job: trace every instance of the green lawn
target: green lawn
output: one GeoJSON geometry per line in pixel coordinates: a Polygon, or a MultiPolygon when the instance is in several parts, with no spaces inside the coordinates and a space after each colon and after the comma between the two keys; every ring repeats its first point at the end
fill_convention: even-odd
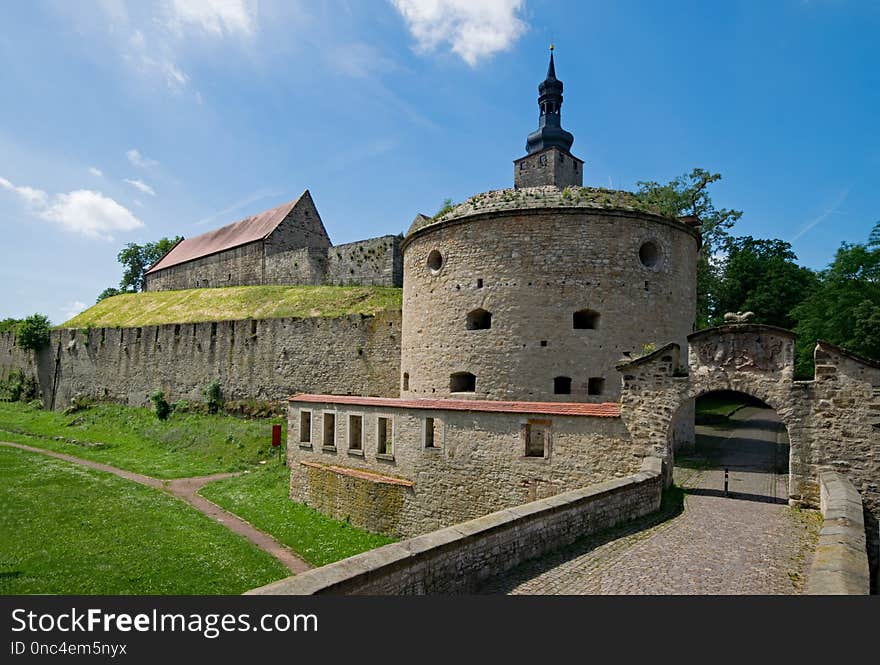
{"type": "Polygon", "coordinates": [[[288,286],[241,286],[122,294],[101,301],[60,326],[64,328],[113,327],[132,327],[173,323],[291,317],[337,317],[349,314],[373,315],[384,310],[400,310],[402,305],[402,289],[386,287],[288,286]]]}
{"type": "Polygon", "coordinates": [[[289,572],[272,557],[180,501],[160,491],[70,463],[19,450],[0,447],[0,594],[236,594],[287,576],[289,572]]]}
{"type": "Polygon", "coordinates": [[[742,407],[750,403],[749,397],[742,395],[721,393],[719,394],[710,394],[699,397],[696,401],[695,410],[697,414],[706,414],[725,417],[726,418],[742,407]]]}
{"type": "Polygon", "coordinates": [[[271,534],[279,541],[287,545],[304,559],[315,566],[327,564],[391,542],[391,538],[362,531],[344,522],[332,519],[307,506],[291,501],[288,496],[290,472],[288,467],[270,461],[265,467],[242,476],[212,483],[201,489],[200,494],[211,501],[238,515],[259,529],[271,534]]]}
{"type": "MultiPolygon", "coordinates": [[[[284,418],[250,420],[224,415],[203,415],[191,413],[175,413],[166,421],[159,421],[150,409],[101,404],[70,415],[34,408],[20,402],[0,402],[0,439],[50,449],[160,478],[174,478],[243,470],[270,456],[271,423],[284,423],[284,418]],[[26,432],[35,436],[24,436],[20,432],[26,432]]],[[[286,437],[286,427],[282,427],[282,436],[286,437]]]]}

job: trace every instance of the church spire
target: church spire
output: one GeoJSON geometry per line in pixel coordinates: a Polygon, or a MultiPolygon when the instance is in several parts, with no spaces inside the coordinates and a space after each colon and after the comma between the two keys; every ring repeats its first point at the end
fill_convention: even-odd
{"type": "Polygon", "coordinates": [[[573,135],[561,128],[561,107],[563,99],[563,83],[556,78],[554,55],[552,45],[546,79],[538,87],[539,94],[538,101],[540,112],[538,130],[529,135],[526,146],[527,153],[532,154],[551,147],[557,147],[564,151],[569,152],[574,140],[573,135]]]}

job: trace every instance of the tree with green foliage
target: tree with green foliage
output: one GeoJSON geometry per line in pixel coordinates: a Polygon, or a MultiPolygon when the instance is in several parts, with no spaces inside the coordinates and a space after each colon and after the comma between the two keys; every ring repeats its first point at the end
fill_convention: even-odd
{"type": "Polygon", "coordinates": [[[433,217],[437,218],[453,210],[454,206],[453,200],[450,198],[445,198],[443,201],[441,206],[437,212],[433,217]]]}
{"type": "Polygon", "coordinates": [[[97,298],[95,302],[100,302],[105,299],[122,293],[118,288],[112,287],[108,287],[101,292],[97,298]]]}
{"type": "Polygon", "coordinates": [[[129,243],[118,253],[117,260],[124,266],[123,274],[120,284],[120,292],[139,292],[144,290],[145,282],[145,274],[150,267],[157,262],[179,242],[184,239],[178,236],[173,239],[165,237],[155,242],[149,242],[142,245],[134,243],[129,243]]]}
{"type": "Polygon", "coordinates": [[[790,329],[796,324],[791,312],[817,285],[817,278],[814,272],[795,263],[797,257],[788,242],[776,239],[756,239],[749,236],[727,239],[723,246],[723,258],[718,262],[714,294],[710,304],[710,325],[721,325],[726,312],[751,311],[755,313],[754,322],[772,325],[790,329]]]}
{"type": "Polygon", "coordinates": [[[51,324],[47,316],[40,314],[33,314],[19,323],[16,332],[16,344],[26,349],[36,351],[49,344],[51,324]]]}
{"type": "Polygon", "coordinates": [[[717,277],[716,269],[712,259],[730,237],[728,232],[742,215],[742,211],[715,208],[708,191],[709,185],[720,180],[722,175],[695,167],[689,174],[685,174],[663,185],[653,181],[639,181],[636,195],[645,203],[660,210],[662,214],[672,217],[697,216],[701,221],[702,247],[698,256],[697,271],[697,309],[696,324],[698,329],[708,326],[717,277]]]}
{"type": "Polygon", "coordinates": [[[842,347],[854,353],[880,360],[880,222],[876,222],[865,244],[842,243],[829,267],[820,273],[818,286],[791,312],[797,323],[794,330],[798,335],[797,368],[798,375],[807,378],[812,376],[814,347],[817,340],[823,340],[842,347]]]}
{"type": "Polygon", "coordinates": [[[0,321],[0,333],[9,332],[15,332],[18,328],[21,321],[20,319],[10,318],[6,318],[1,320],[0,321]]]}

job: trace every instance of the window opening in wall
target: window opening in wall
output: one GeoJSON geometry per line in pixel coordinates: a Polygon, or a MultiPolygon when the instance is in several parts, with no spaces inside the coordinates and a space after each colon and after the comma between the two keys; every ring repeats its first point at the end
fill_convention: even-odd
{"type": "Polygon", "coordinates": [[[335,413],[329,412],[324,412],[323,417],[323,441],[322,443],[323,447],[331,448],[335,446],[335,423],[336,417],[335,413]]]}
{"type": "Polygon", "coordinates": [[[590,377],[588,380],[588,395],[601,395],[603,392],[605,379],[601,377],[590,377]]]}
{"type": "Polygon", "coordinates": [[[491,328],[492,318],[492,314],[481,308],[479,308],[468,313],[466,319],[466,330],[482,330],[491,328]]]}
{"type": "Polygon", "coordinates": [[[475,392],[476,376],[468,372],[459,372],[457,373],[453,373],[450,377],[450,392],[475,392]]]}
{"type": "Polygon", "coordinates": [[[571,394],[571,387],[572,379],[569,377],[563,376],[559,376],[554,378],[554,394],[571,394]]]}
{"type": "Polygon", "coordinates": [[[214,322],[211,325],[211,334],[210,332],[211,339],[213,342],[216,338],[217,334],[217,324],[218,323],[214,322]]]}
{"type": "Polygon", "coordinates": [[[640,246],[639,253],[639,259],[643,266],[651,268],[655,267],[659,263],[660,257],[660,252],[656,243],[652,241],[647,241],[640,246]]]}
{"type": "Polygon", "coordinates": [[[435,421],[434,417],[426,417],[424,425],[424,436],[425,448],[437,448],[435,421]]]}
{"type": "Polygon", "coordinates": [[[550,434],[551,428],[550,421],[529,421],[527,424],[523,425],[522,432],[524,444],[524,457],[545,458],[548,456],[550,445],[550,434]]]}
{"type": "Polygon", "coordinates": [[[349,450],[362,451],[363,447],[363,416],[359,415],[349,415],[349,425],[348,429],[349,439],[349,450]]]}
{"type": "Polygon", "coordinates": [[[599,313],[589,309],[585,309],[574,312],[573,317],[573,329],[595,329],[598,327],[599,313]]]}
{"type": "Polygon", "coordinates": [[[484,282],[482,278],[478,278],[477,281],[477,288],[483,288],[484,282]]]}
{"type": "Polygon", "coordinates": [[[402,388],[405,392],[409,390],[409,381],[410,377],[408,372],[404,372],[403,377],[402,388]]]}
{"type": "Polygon", "coordinates": [[[251,334],[252,336],[256,336],[257,332],[257,321],[252,319],[251,324],[251,334]]]}
{"type": "Polygon", "coordinates": [[[300,432],[299,439],[301,444],[311,444],[311,412],[306,410],[300,410],[300,432]]]}
{"type": "Polygon", "coordinates": [[[442,268],[443,262],[443,258],[440,252],[435,249],[430,252],[427,259],[427,265],[429,269],[433,272],[438,272],[442,268]]]}
{"type": "Polygon", "coordinates": [[[547,340],[541,340],[540,342],[540,346],[543,347],[547,347],[548,345],[548,344],[547,340]]]}
{"type": "Polygon", "coordinates": [[[377,417],[377,453],[384,455],[393,455],[392,425],[391,419],[386,417],[377,417]]]}

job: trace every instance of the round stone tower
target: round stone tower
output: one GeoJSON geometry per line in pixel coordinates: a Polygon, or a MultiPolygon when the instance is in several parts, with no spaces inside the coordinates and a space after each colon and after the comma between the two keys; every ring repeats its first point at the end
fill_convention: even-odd
{"type": "Polygon", "coordinates": [[[694,330],[698,231],[691,225],[659,214],[628,192],[581,187],[582,162],[568,152],[574,137],[560,128],[562,82],[556,79],[552,54],[548,79],[540,86],[540,129],[529,137],[526,156],[515,162],[515,188],[476,195],[437,218],[417,217],[402,244],[404,265],[401,398],[447,397],[523,401],[609,401],[618,399],[621,383],[615,366],[623,357],[643,355],[648,345],[676,341],[686,350],[686,337],[694,330]]]}

